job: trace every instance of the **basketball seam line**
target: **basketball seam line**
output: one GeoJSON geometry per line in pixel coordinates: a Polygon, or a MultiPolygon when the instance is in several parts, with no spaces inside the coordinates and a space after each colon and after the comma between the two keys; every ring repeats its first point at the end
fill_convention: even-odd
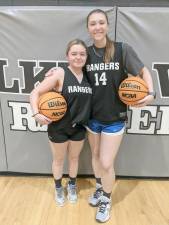
{"type": "Polygon", "coordinates": [[[119,89],[119,92],[123,91],[127,91],[125,92],[130,91],[139,92],[144,93],[148,93],[148,91],[143,91],[135,90],[131,89],[133,90],[130,89],[126,90],[127,89],[123,90],[125,89],[119,89]]]}
{"type": "Polygon", "coordinates": [[[126,99],[125,101],[124,99],[120,101],[124,102],[122,101],[127,102],[134,102],[132,103],[137,102],[138,102],[138,101],[143,99],[144,98],[140,98],[136,100],[135,101],[126,99]]]}

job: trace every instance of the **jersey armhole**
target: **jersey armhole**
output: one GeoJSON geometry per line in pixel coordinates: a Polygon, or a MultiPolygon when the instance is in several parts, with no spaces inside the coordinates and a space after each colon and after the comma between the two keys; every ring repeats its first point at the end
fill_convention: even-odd
{"type": "Polygon", "coordinates": [[[65,80],[65,68],[61,67],[58,68],[61,69],[63,71],[63,75],[62,76],[63,76],[63,80],[62,81],[59,80],[59,82],[62,82],[62,84],[61,83],[59,83],[59,86],[61,86],[61,88],[57,91],[57,86],[55,87],[55,89],[58,93],[62,94],[62,91],[63,91],[64,81],[65,80]],[[60,85],[61,84],[61,85],[60,85]]]}

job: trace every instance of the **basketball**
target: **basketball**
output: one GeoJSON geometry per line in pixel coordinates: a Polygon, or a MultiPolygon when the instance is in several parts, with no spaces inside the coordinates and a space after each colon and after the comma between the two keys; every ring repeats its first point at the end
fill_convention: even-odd
{"type": "Polygon", "coordinates": [[[144,80],[139,77],[137,77],[131,76],[122,81],[119,87],[119,92],[118,90],[119,96],[121,101],[127,105],[133,105],[137,104],[138,101],[142,99],[146,96],[148,95],[148,89],[147,85],[144,80]]]}
{"type": "Polygon", "coordinates": [[[62,95],[58,93],[54,92],[48,92],[39,97],[39,106],[38,104],[39,109],[39,113],[40,113],[47,117],[53,121],[57,121],[61,119],[65,114],[67,110],[67,105],[66,101],[62,95]]]}

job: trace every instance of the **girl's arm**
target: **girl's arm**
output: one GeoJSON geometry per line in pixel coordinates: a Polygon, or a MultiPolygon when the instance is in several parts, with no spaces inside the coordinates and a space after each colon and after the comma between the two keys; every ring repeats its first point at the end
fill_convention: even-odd
{"type": "MultiPolygon", "coordinates": [[[[146,82],[148,89],[148,91],[151,92],[149,93],[154,92],[153,85],[153,83],[151,75],[147,67],[143,67],[143,68],[140,73],[141,78],[146,82]]],[[[150,94],[151,95],[148,95],[144,98],[142,100],[138,101],[138,104],[134,106],[138,107],[142,107],[145,106],[149,104],[154,100],[154,96],[150,94]]]]}
{"type": "Polygon", "coordinates": [[[43,94],[50,91],[55,88],[57,92],[57,90],[62,89],[61,84],[62,86],[63,81],[64,71],[62,68],[58,68],[58,69],[54,71],[55,75],[56,76],[51,76],[47,78],[49,79],[44,79],[38,86],[34,88],[30,94],[30,102],[32,110],[33,115],[38,122],[42,124],[48,124],[49,122],[53,122],[50,119],[39,113],[38,106],[39,97],[43,94]]]}

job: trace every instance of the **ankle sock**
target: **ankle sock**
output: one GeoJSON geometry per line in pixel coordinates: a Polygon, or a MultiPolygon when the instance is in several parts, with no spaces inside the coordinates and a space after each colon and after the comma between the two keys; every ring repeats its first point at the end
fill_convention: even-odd
{"type": "Polygon", "coordinates": [[[102,188],[101,179],[102,178],[95,178],[96,180],[96,189],[98,189],[102,188]]]}
{"type": "Polygon", "coordinates": [[[69,184],[71,185],[75,185],[76,183],[76,177],[70,177],[69,175],[69,184]]]}
{"type": "Polygon", "coordinates": [[[103,192],[103,196],[104,196],[110,199],[111,197],[111,193],[112,192],[108,193],[104,191],[103,192]]]}
{"type": "Polygon", "coordinates": [[[56,190],[57,188],[61,188],[62,186],[62,178],[58,179],[54,179],[55,185],[56,190]]]}
{"type": "Polygon", "coordinates": [[[101,185],[101,178],[94,178],[96,179],[96,183],[101,185]]]}

